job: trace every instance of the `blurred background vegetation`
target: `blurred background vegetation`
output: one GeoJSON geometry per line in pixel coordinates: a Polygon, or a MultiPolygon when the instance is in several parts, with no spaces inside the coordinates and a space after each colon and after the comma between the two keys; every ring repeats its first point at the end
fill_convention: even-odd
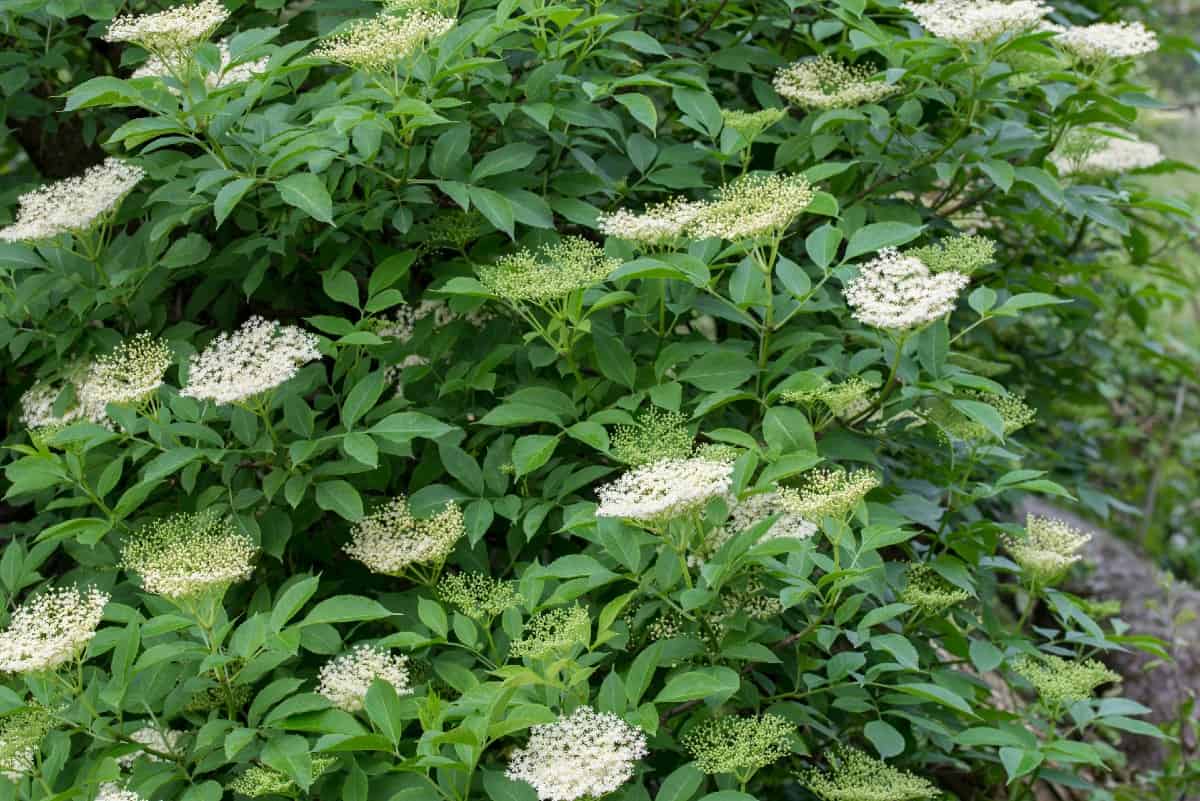
{"type": "MultiPolygon", "coordinates": [[[[1118,313],[1092,320],[1096,328],[1082,344],[1090,351],[1089,376],[1078,383],[1085,396],[1068,387],[1052,402],[1083,405],[1078,432],[1044,432],[1046,445],[1073,442],[1078,446],[1065,452],[1067,463],[1061,466],[1084,506],[1096,519],[1137,544],[1176,575],[1194,581],[1200,580],[1200,230],[1194,220],[1191,228],[1166,232],[1147,227],[1134,233],[1147,239],[1140,246],[1154,253],[1153,268],[1130,266],[1133,290],[1118,313]]],[[[1200,55],[1195,48],[1200,36],[1200,1],[1174,0],[1152,5],[1166,47],[1145,63],[1147,82],[1158,86],[1163,108],[1147,109],[1143,116],[1147,137],[1157,142],[1170,160],[1200,165],[1200,55]]],[[[1146,191],[1200,206],[1200,173],[1194,170],[1146,176],[1146,191]]]]}

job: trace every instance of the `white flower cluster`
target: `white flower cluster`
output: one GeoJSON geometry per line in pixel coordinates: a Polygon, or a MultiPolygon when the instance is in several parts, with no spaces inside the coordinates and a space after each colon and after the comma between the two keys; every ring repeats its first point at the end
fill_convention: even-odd
{"type": "Polygon", "coordinates": [[[731,485],[733,466],[731,462],[692,458],[664,460],[639,467],[620,476],[616,481],[598,488],[597,493],[600,503],[596,511],[597,517],[616,517],[653,525],[660,524],[701,509],[711,499],[727,493],[731,485]]]}
{"type": "Polygon", "coordinates": [[[601,233],[649,246],[664,246],[673,244],[685,237],[689,228],[704,209],[703,204],[674,198],[669,202],[653,205],[638,213],[623,209],[598,217],[598,226],[601,233]]]}
{"type": "Polygon", "coordinates": [[[327,662],[320,670],[318,692],[335,706],[349,712],[362,710],[365,697],[372,683],[377,679],[392,685],[398,696],[412,693],[406,657],[369,644],[359,644],[352,650],[327,662]]]}
{"type": "Polygon", "coordinates": [[[296,375],[300,367],[321,357],[317,348],[319,337],[294,326],[287,326],[255,316],[246,321],[237,332],[219,334],[205,350],[191,358],[187,384],[179,393],[184,396],[226,404],[248,401],[281,385],[296,375]]]}
{"type": "Polygon", "coordinates": [[[79,373],[74,381],[69,378],[64,382],[46,381],[37,383],[20,397],[20,422],[30,429],[55,429],[82,418],[82,410],[77,403],[59,415],[54,412],[54,406],[60,394],[65,388],[64,383],[72,384],[77,401],[82,377],[79,373]]]}
{"type": "Polygon", "coordinates": [[[115,782],[106,782],[100,785],[95,801],[146,801],[143,797],[133,791],[123,788],[115,782]]]}
{"type": "Polygon", "coordinates": [[[1140,22],[1123,21],[1114,23],[1100,23],[1066,28],[1052,40],[1079,61],[1086,63],[1099,63],[1112,59],[1130,58],[1154,52],[1159,46],[1157,35],[1140,22]]]}
{"type": "Polygon", "coordinates": [[[780,538],[806,539],[817,532],[816,525],[785,507],[777,488],[770,491],[751,495],[739,501],[734,496],[729,496],[730,515],[724,527],[714,529],[705,537],[701,555],[689,557],[689,564],[694,567],[711,557],[729,540],[767,518],[778,516],[774,523],[757,539],[756,544],[780,538]]]}
{"type": "Polygon", "coordinates": [[[904,330],[917,328],[934,321],[952,311],[959,295],[969,282],[968,277],[953,270],[934,274],[919,258],[888,248],[860,268],[859,275],[846,285],[844,292],[847,303],[854,309],[853,316],[866,325],[891,330],[904,330]]]}
{"type": "Polygon", "coordinates": [[[113,20],[104,36],[105,40],[111,42],[133,42],[160,56],[178,58],[209,38],[228,17],[229,12],[219,0],[202,0],[198,3],[181,5],[153,14],[122,16],[113,20]]]}
{"type": "Polygon", "coordinates": [[[1063,152],[1053,155],[1050,160],[1063,176],[1075,175],[1090,176],[1117,175],[1154,166],[1164,160],[1164,156],[1157,144],[1109,136],[1089,135],[1085,133],[1063,148],[1063,152]]]}
{"type": "MultiPolygon", "coordinates": [[[[233,65],[228,43],[222,41],[218,46],[220,57],[219,69],[204,76],[206,87],[211,91],[245,82],[266,71],[268,61],[266,57],[233,65]]],[[[161,79],[181,76],[187,72],[187,61],[152,55],[130,77],[135,78],[154,78],[161,79]]],[[[173,87],[169,90],[174,94],[178,94],[178,90],[173,87]]]]}
{"type": "MultiPolygon", "coordinates": [[[[182,731],[172,729],[162,730],[150,726],[146,726],[135,731],[129,735],[130,739],[156,752],[167,754],[177,753],[178,746],[183,735],[182,731]]],[[[130,770],[139,758],[144,758],[152,762],[162,761],[162,758],[153,753],[139,750],[128,753],[117,758],[118,765],[123,769],[130,770]]]]}
{"type": "Polygon", "coordinates": [[[875,70],[863,65],[851,65],[823,55],[813,59],[795,63],[780,69],[774,78],[774,89],[780,96],[801,107],[821,109],[849,108],[869,103],[875,103],[900,91],[901,87],[891,84],[871,80],[875,70]]]}
{"type": "Polygon", "coordinates": [[[124,196],[145,177],[145,173],[141,168],[119,159],[109,158],[99,165],[89,168],[83,175],[67,178],[20,195],[15,223],[0,230],[0,241],[17,242],[39,241],[70,233],[78,233],[88,230],[104,216],[114,211],[124,196]]]}
{"type": "Polygon", "coordinates": [[[733,241],[780,235],[807,209],[815,194],[807,178],[800,174],[788,175],[771,173],[750,175],[723,186],[718,191],[716,198],[703,204],[701,211],[694,221],[693,235],[699,238],[715,237],[733,241]]]}
{"type": "Polygon", "coordinates": [[[12,614],[8,629],[0,633],[0,673],[36,673],[52,670],[78,656],[94,636],[110,596],[94,587],[83,590],[72,588],[52,589],[28,601],[12,614]]]}
{"type": "Polygon", "coordinates": [[[637,761],[648,754],[645,735],[639,728],[629,725],[613,713],[598,713],[589,707],[581,707],[554,723],[535,726],[526,746],[513,752],[506,775],[513,780],[526,782],[535,789],[540,801],[573,801],[584,798],[596,799],[615,791],[632,778],[637,761]]]}
{"type": "Polygon", "coordinates": [[[930,0],[926,2],[908,2],[903,5],[930,34],[957,43],[986,42],[1008,33],[1019,33],[1036,28],[1052,9],[1038,0],[1014,0],[1008,3],[997,0],[930,0]]]}
{"type": "Polygon", "coordinates": [[[373,572],[399,577],[415,565],[433,564],[435,574],[465,532],[463,516],[459,506],[449,501],[440,513],[429,518],[419,519],[413,516],[407,501],[403,496],[397,496],[385,505],[355,523],[351,531],[351,542],[345,546],[345,553],[362,562],[373,572]]]}
{"type": "Polygon", "coordinates": [[[446,33],[454,24],[454,19],[419,9],[404,16],[382,14],[367,20],[356,20],[342,33],[329,38],[313,51],[313,56],[365,71],[378,72],[389,72],[402,60],[416,51],[428,42],[446,33]]]}
{"type": "Polygon", "coordinates": [[[107,404],[124,405],[138,405],[150,399],[162,384],[164,375],[173,360],[172,352],[165,341],[154,337],[145,331],[123,342],[110,353],[95,360],[78,390],[78,398],[83,417],[93,420],[103,420],[107,404]]]}
{"type": "Polygon", "coordinates": [[[121,548],[121,566],[138,574],[145,590],[172,599],[192,598],[213,591],[222,591],[231,584],[249,578],[253,570],[253,560],[259,551],[253,542],[227,519],[210,509],[195,514],[183,513],[159,520],[130,536],[121,548]]]}

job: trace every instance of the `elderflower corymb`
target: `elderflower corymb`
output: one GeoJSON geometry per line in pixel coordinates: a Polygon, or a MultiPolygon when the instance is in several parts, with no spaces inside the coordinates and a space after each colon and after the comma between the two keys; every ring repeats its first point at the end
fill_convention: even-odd
{"type": "Polygon", "coordinates": [[[724,716],[706,721],[688,732],[682,739],[683,747],[694,756],[697,768],[705,773],[712,774],[728,773],[743,776],[769,764],[791,753],[791,739],[796,730],[795,724],[785,718],[771,713],[755,716],[724,716]]]}
{"type": "Polygon", "coordinates": [[[689,228],[704,209],[703,204],[676,198],[664,203],[652,205],[640,213],[622,209],[600,216],[597,221],[599,230],[606,235],[615,237],[650,247],[671,246],[687,236],[689,228]]]}
{"type": "Polygon", "coordinates": [[[411,693],[409,672],[407,668],[408,657],[368,644],[359,644],[351,651],[327,662],[319,671],[319,685],[317,691],[335,706],[349,712],[354,712],[362,709],[366,695],[372,683],[376,680],[384,681],[393,687],[397,695],[406,695],[411,693]]]}
{"type": "Polygon", "coordinates": [[[779,95],[794,104],[806,108],[822,109],[849,108],[868,103],[875,103],[900,91],[900,86],[872,80],[874,69],[863,65],[852,65],[821,55],[816,58],[792,64],[779,70],[774,78],[774,88],[779,95]]]}
{"type": "Polygon", "coordinates": [[[693,437],[686,424],[686,418],[678,412],[651,407],[637,415],[633,424],[616,426],[611,437],[611,451],[616,459],[628,465],[635,467],[659,461],[674,459],[686,459],[693,453],[693,437]]]}
{"type": "Polygon", "coordinates": [[[754,494],[740,500],[729,498],[730,513],[726,524],[709,532],[704,540],[701,557],[707,559],[717,552],[724,544],[734,537],[768,518],[775,517],[775,521],[756,539],[756,545],[778,539],[807,539],[817,532],[816,525],[799,515],[786,510],[777,488],[754,494]]]}
{"type": "Polygon", "coordinates": [[[862,266],[858,276],[847,283],[844,294],[855,318],[866,325],[896,331],[908,330],[926,325],[953,311],[959,294],[970,283],[967,276],[955,271],[934,274],[918,257],[888,248],[880,251],[877,257],[862,266]]]}
{"type": "Polygon", "coordinates": [[[1026,526],[1026,536],[1022,539],[1006,536],[1003,540],[1007,549],[1014,559],[1036,584],[1048,584],[1058,579],[1075,563],[1082,559],[1081,549],[1092,539],[1092,534],[1076,529],[1066,522],[1057,519],[1028,515],[1026,526]]]}
{"type": "Polygon", "coordinates": [[[163,383],[163,378],[173,359],[172,351],[164,340],[154,338],[148,332],[143,332],[123,342],[107,355],[97,358],[92,364],[78,391],[78,398],[83,416],[93,420],[103,419],[108,404],[121,405],[139,405],[149,400],[163,383]]]}
{"type": "Polygon", "coordinates": [[[506,775],[509,779],[526,782],[534,788],[540,801],[575,801],[579,799],[597,799],[617,790],[632,777],[638,760],[647,755],[646,738],[641,730],[626,723],[614,713],[598,713],[589,707],[580,707],[571,714],[553,723],[534,726],[528,744],[513,753],[506,775]]]}
{"type": "Polygon", "coordinates": [[[175,600],[194,597],[214,592],[223,592],[230,584],[247,579],[253,571],[253,560],[259,551],[250,538],[238,530],[230,520],[211,510],[193,514],[182,513],[156,521],[131,535],[121,547],[122,567],[137,574],[145,590],[175,600]]]}
{"type": "Polygon", "coordinates": [[[0,774],[15,783],[34,770],[41,741],[53,729],[53,720],[47,710],[36,706],[8,713],[0,717],[0,774]]]}
{"type": "Polygon", "coordinates": [[[118,159],[109,158],[99,165],[89,168],[83,175],[67,178],[20,195],[15,222],[0,230],[0,241],[15,242],[31,242],[49,239],[64,234],[78,234],[90,229],[102,218],[114,212],[120,202],[146,175],[140,167],[118,159]]]}
{"type": "Polygon", "coordinates": [[[1037,0],[1015,0],[1011,3],[997,0],[930,0],[926,2],[908,2],[903,5],[918,21],[925,30],[937,37],[956,43],[986,42],[1008,33],[1019,33],[1036,28],[1053,9],[1037,0]]]}
{"type": "Polygon", "coordinates": [[[1079,701],[1088,700],[1096,688],[1104,684],[1120,681],[1121,677],[1095,660],[1069,660],[1043,653],[1037,658],[1022,656],[1015,660],[1012,665],[1014,671],[1028,681],[1037,691],[1043,703],[1053,711],[1079,701]]]}
{"type": "Polygon", "coordinates": [[[752,174],[720,187],[714,199],[703,203],[692,225],[693,235],[699,238],[719,238],[733,241],[783,235],[786,230],[808,207],[816,193],[804,175],[752,174]]]}
{"type": "Polygon", "coordinates": [[[595,244],[580,237],[566,237],[555,243],[543,246],[534,252],[526,249],[502,257],[493,264],[481,267],[479,271],[480,282],[494,295],[511,302],[542,303],[558,299],[601,282],[621,265],[620,260],[608,256],[595,244]]]}
{"type": "Polygon", "coordinates": [[[453,19],[418,9],[404,16],[395,16],[385,13],[367,20],[355,20],[339,33],[322,42],[312,53],[314,57],[342,64],[349,67],[369,72],[389,72],[401,61],[431,41],[444,34],[455,24],[453,19]]]}
{"type": "Polygon", "coordinates": [[[931,615],[939,615],[951,608],[970,600],[970,594],[946,580],[927,564],[915,563],[909,566],[906,572],[907,582],[899,597],[900,602],[909,604],[924,613],[931,615]]]}
{"type": "Polygon", "coordinates": [[[111,42],[133,42],[160,56],[176,59],[181,58],[210,37],[229,16],[229,12],[219,0],[202,0],[197,3],[180,5],[163,11],[150,14],[121,16],[113,20],[104,36],[105,40],[111,42]]]}
{"type": "Polygon", "coordinates": [[[94,801],[146,801],[142,796],[113,782],[106,782],[101,784],[94,801]]]}
{"type": "Polygon", "coordinates": [[[522,637],[511,644],[510,651],[513,656],[537,659],[567,651],[578,644],[587,645],[591,635],[591,621],[586,608],[579,606],[544,611],[527,620],[522,629],[522,637]]]}
{"type": "Polygon", "coordinates": [[[776,108],[768,108],[753,112],[741,110],[722,109],[721,114],[724,127],[733,131],[745,141],[751,143],[766,130],[785,117],[787,113],[784,109],[776,108]]]}
{"type": "Polygon", "coordinates": [[[1113,23],[1100,23],[1066,28],[1052,40],[1080,62],[1091,64],[1103,62],[1112,59],[1131,58],[1156,51],[1159,46],[1157,35],[1138,21],[1124,21],[1113,23]]]}
{"type": "MultiPolygon", "coordinates": [[[[281,796],[295,799],[302,791],[299,785],[287,775],[280,771],[265,765],[252,765],[227,784],[226,788],[231,792],[253,798],[268,796],[281,796]]],[[[314,780],[326,773],[337,764],[338,759],[335,755],[311,754],[311,775],[314,780]]]]}
{"type": "Polygon", "coordinates": [[[481,573],[456,573],[442,577],[437,586],[439,596],[446,602],[452,604],[463,614],[475,620],[489,620],[510,608],[515,608],[523,603],[523,599],[510,582],[496,579],[481,573]]]}
{"type": "Polygon", "coordinates": [[[94,587],[83,589],[71,587],[49,590],[29,600],[12,613],[8,628],[0,633],[0,672],[21,674],[51,671],[79,656],[94,636],[110,596],[94,587]]]}
{"type": "Polygon", "coordinates": [[[848,515],[861,502],[868,492],[879,486],[879,479],[871,470],[863,469],[848,472],[836,469],[818,468],[806,473],[802,485],[796,488],[786,487],[778,491],[783,508],[811,520],[819,520],[825,517],[839,518],[848,515]]]}
{"type": "Polygon", "coordinates": [[[251,317],[236,332],[219,334],[206,349],[191,359],[187,383],[180,392],[182,396],[211,401],[222,405],[250,401],[281,385],[296,375],[300,367],[321,357],[317,347],[319,338],[294,326],[287,326],[258,317],[251,317]]]}
{"type": "Polygon", "coordinates": [[[431,564],[434,573],[439,572],[441,565],[465,532],[462,512],[456,504],[448,502],[441,512],[430,518],[419,519],[412,515],[408,502],[403,496],[397,496],[375,511],[356,522],[351,531],[351,542],[344,548],[347,554],[363,563],[374,572],[398,577],[414,566],[431,564]]]}
{"type": "Polygon", "coordinates": [[[600,487],[596,491],[600,502],[595,516],[623,518],[645,524],[659,524],[700,510],[710,500],[728,492],[732,480],[733,464],[730,462],[692,458],[688,459],[668,459],[641,466],[620,476],[616,481],[600,487]]]}
{"type": "Polygon", "coordinates": [[[823,801],[916,801],[933,798],[940,795],[938,788],[926,779],[896,768],[857,749],[850,747],[837,747],[832,753],[827,772],[811,768],[798,774],[799,782],[823,801]]]}

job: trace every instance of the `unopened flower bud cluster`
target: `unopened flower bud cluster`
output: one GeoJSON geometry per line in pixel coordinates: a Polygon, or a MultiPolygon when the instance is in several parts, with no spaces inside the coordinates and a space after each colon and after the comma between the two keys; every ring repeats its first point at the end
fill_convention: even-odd
{"type": "Polygon", "coordinates": [[[523,604],[523,598],[510,582],[496,579],[481,573],[468,573],[464,572],[446,575],[439,581],[437,589],[440,597],[457,608],[464,615],[475,620],[489,620],[510,608],[514,608],[523,604]]]}
{"type": "Polygon", "coordinates": [[[792,64],[779,70],[774,79],[774,90],[782,97],[800,107],[825,110],[839,108],[850,108],[869,103],[875,103],[900,91],[900,86],[872,80],[875,70],[865,65],[853,65],[842,62],[823,54],[816,58],[792,64]]]}
{"type": "Polygon", "coordinates": [[[797,728],[794,723],[773,713],[754,716],[724,716],[708,720],[685,734],[682,738],[683,747],[695,758],[697,768],[707,774],[738,774],[764,767],[791,753],[791,740],[797,728]]]}
{"type": "Polygon", "coordinates": [[[839,747],[832,754],[828,770],[809,769],[798,774],[799,782],[823,801],[919,801],[940,796],[938,788],[926,779],[896,768],[857,749],[850,747],[839,747]]]}
{"type": "Polygon", "coordinates": [[[380,14],[370,19],[354,21],[340,33],[325,40],[313,52],[313,56],[368,72],[391,72],[397,64],[422,48],[429,42],[448,32],[454,25],[453,19],[419,9],[403,16],[380,14]]]}
{"type": "Polygon", "coordinates": [[[780,503],[786,510],[810,520],[819,520],[825,517],[842,518],[850,514],[871,490],[879,486],[879,479],[874,472],[867,469],[848,471],[826,468],[817,468],[805,474],[803,483],[798,487],[784,487],[779,492],[780,503]]]}
{"type": "Polygon", "coordinates": [[[145,590],[174,600],[192,598],[211,592],[221,592],[231,584],[249,578],[258,549],[249,537],[237,529],[232,521],[210,510],[197,513],[182,513],[158,520],[130,536],[122,546],[122,567],[137,573],[145,590]]]}
{"type": "Polygon", "coordinates": [[[580,605],[567,608],[558,608],[544,611],[527,620],[523,626],[521,638],[511,644],[510,651],[513,656],[537,659],[566,652],[578,645],[586,645],[590,642],[591,622],[587,609],[580,605]]]}
{"type": "Polygon", "coordinates": [[[611,450],[617,460],[634,467],[671,459],[685,459],[692,455],[694,439],[687,427],[686,418],[678,412],[651,407],[637,415],[633,424],[616,426],[611,436],[611,450]]]}
{"type": "Polygon", "coordinates": [[[493,264],[482,267],[479,272],[480,281],[493,294],[510,302],[547,303],[601,282],[620,266],[620,260],[607,256],[598,246],[580,237],[566,237],[555,243],[544,246],[535,251],[525,249],[502,257],[493,264]]]}
{"type": "Polygon", "coordinates": [[[1028,681],[1036,689],[1042,702],[1051,709],[1059,709],[1073,703],[1090,699],[1095,689],[1104,684],[1120,681],[1121,677],[1096,660],[1070,660],[1044,653],[1038,658],[1023,656],[1013,662],[1013,670],[1028,681]]]}

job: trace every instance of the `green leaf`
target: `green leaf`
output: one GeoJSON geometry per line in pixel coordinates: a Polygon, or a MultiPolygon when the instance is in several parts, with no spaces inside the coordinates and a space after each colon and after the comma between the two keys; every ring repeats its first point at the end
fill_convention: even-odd
{"type": "Polygon", "coordinates": [[[1028,750],[1002,746],[999,750],[999,756],[1007,775],[1009,783],[1036,770],[1044,760],[1043,754],[1036,750],[1028,750]]]}
{"type": "Polygon", "coordinates": [[[679,380],[687,382],[707,392],[736,389],[757,373],[757,365],[746,356],[733,351],[722,350],[709,352],[692,362],[679,376],[679,380]]]}
{"type": "Polygon", "coordinates": [[[897,247],[913,240],[921,234],[923,227],[897,222],[883,222],[866,225],[854,232],[849,241],[844,257],[844,261],[849,261],[860,255],[876,252],[886,247],[897,247]]]}
{"type": "Polygon", "coordinates": [[[333,511],[348,521],[356,521],[363,516],[363,503],[358,491],[346,481],[339,479],[321,482],[317,485],[315,498],[318,506],[327,511],[333,511]]]}
{"type": "Polygon", "coordinates": [[[471,202],[490,223],[497,229],[507,234],[510,238],[514,237],[515,216],[513,206],[504,196],[493,190],[482,187],[471,186],[468,191],[471,202]]]}
{"type": "Polygon", "coordinates": [[[970,640],[969,653],[972,663],[979,672],[985,673],[996,669],[1003,660],[1003,653],[991,643],[985,640],[970,640]]]}
{"type": "MultiPolygon", "coordinates": [[[[527,143],[522,142],[505,145],[484,155],[473,168],[470,177],[470,183],[477,183],[485,178],[523,169],[532,163],[538,151],[534,145],[527,143]]],[[[473,195],[472,202],[476,202],[473,195]]]]}
{"type": "Polygon", "coordinates": [[[387,386],[386,373],[383,369],[370,373],[352,387],[347,395],[341,411],[342,423],[350,430],[378,401],[387,386]]]}
{"type": "Polygon", "coordinates": [[[305,212],[318,221],[333,225],[332,208],[332,199],[322,179],[310,173],[298,173],[287,177],[277,183],[276,188],[284,202],[305,212]]]}
{"type": "Polygon", "coordinates": [[[864,734],[875,748],[881,758],[887,759],[901,754],[905,749],[905,740],[899,731],[890,724],[882,720],[875,720],[866,724],[864,728],[864,734]]]}
{"type": "Polygon", "coordinates": [[[214,201],[213,208],[218,229],[236,206],[255,185],[256,181],[250,178],[238,178],[224,185],[218,192],[214,201]]]}
{"type": "Polygon", "coordinates": [[[286,775],[302,788],[306,790],[312,783],[312,766],[307,739],[297,735],[285,735],[269,740],[263,750],[261,756],[262,762],[286,775]]]}
{"type": "Polygon", "coordinates": [[[303,627],[324,624],[344,622],[362,622],[390,617],[394,614],[376,601],[365,597],[353,595],[338,595],[327,599],[317,604],[302,621],[299,625],[303,627]]]}
{"type": "Polygon", "coordinates": [[[943,687],[929,683],[911,683],[895,686],[895,690],[917,697],[954,709],[972,717],[978,717],[972,710],[968,702],[962,697],[943,687]]]}
{"type": "Polygon", "coordinates": [[[658,119],[657,108],[651,99],[642,93],[624,93],[614,95],[614,99],[629,111],[630,115],[653,135],[657,131],[658,119]]]}
{"type": "Polygon", "coordinates": [[[687,763],[676,769],[663,780],[653,801],[689,801],[701,787],[706,776],[691,763],[687,763]]]}
{"type": "Polygon", "coordinates": [[[512,450],[512,461],[517,477],[525,476],[535,471],[544,465],[554,453],[559,441],[558,436],[542,435],[530,435],[519,438],[515,443],[512,450]]]}
{"type": "Polygon", "coordinates": [[[276,600],[271,611],[270,626],[273,631],[279,632],[315,593],[319,585],[319,579],[312,575],[290,585],[276,600]]]}
{"type": "Polygon", "coordinates": [[[769,408],[763,420],[763,435],[773,456],[777,457],[781,455],[797,452],[816,453],[816,441],[810,422],[803,412],[792,407],[781,406],[769,408]]]}
{"type": "Polygon", "coordinates": [[[438,602],[425,598],[418,598],[418,617],[422,623],[438,636],[444,638],[449,634],[449,624],[447,616],[443,608],[438,602]]]}
{"type": "Polygon", "coordinates": [[[726,667],[709,667],[689,671],[678,674],[668,681],[666,685],[655,699],[655,703],[675,703],[699,699],[711,698],[719,702],[725,701],[739,689],[741,682],[738,672],[726,667]]]}
{"type": "Polygon", "coordinates": [[[193,448],[177,448],[158,455],[146,465],[141,481],[148,483],[158,481],[176,472],[189,463],[195,460],[201,456],[201,452],[193,448]]]}
{"type": "Polygon", "coordinates": [[[723,126],[723,119],[719,105],[710,93],[695,89],[675,88],[672,97],[677,107],[685,114],[695,120],[710,137],[716,137],[720,132],[723,126]]]}
{"type": "Polygon", "coordinates": [[[1004,439],[1005,434],[1003,418],[995,408],[983,402],[964,399],[953,399],[951,404],[966,416],[982,425],[998,439],[1004,439]]]}
{"type": "Polygon", "coordinates": [[[395,746],[400,743],[405,722],[401,702],[393,685],[377,677],[371,684],[364,698],[364,709],[373,726],[395,746]]]}
{"type": "Polygon", "coordinates": [[[370,433],[394,443],[406,443],[416,438],[437,439],[456,429],[426,414],[419,412],[400,412],[388,416],[375,424],[369,429],[370,433]]]}

